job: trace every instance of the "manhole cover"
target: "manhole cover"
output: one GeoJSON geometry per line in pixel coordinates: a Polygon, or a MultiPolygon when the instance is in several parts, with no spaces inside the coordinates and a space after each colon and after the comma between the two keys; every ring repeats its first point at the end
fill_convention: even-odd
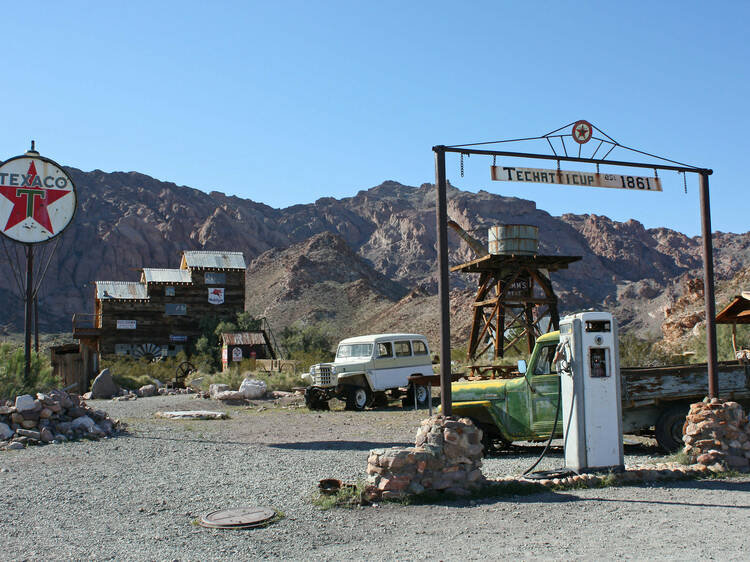
{"type": "Polygon", "coordinates": [[[231,529],[245,529],[259,526],[265,523],[271,519],[276,515],[276,511],[272,509],[263,507],[243,507],[216,511],[207,514],[202,517],[199,523],[200,525],[208,528],[231,529]]]}

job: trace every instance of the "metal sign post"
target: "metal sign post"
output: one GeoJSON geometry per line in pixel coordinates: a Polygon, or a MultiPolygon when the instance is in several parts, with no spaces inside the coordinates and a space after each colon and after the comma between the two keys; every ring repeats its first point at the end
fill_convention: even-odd
{"type": "Polygon", "coordinates": [[[30,383],[31,355],[31,337],[34,305],[43,273],[35,286],[33,277],[34,265],[34,246],[48,241],[60,235],[72,221],[77,207],[77,197],[72,179],[57,163],[38,154],[32,141],[30,150],[23,155],[11,158],[0,164],[0,239],[4,245],[6,239],[23,245],[26,262],[25,286],[22,293],[25,306],[24,324],[25,328],[25,383],[30,383]]]}
{"type": "Polygon", "coordinates": [[[440,346],[441,393],[442,412],[446,415],[452,414],[450,343],[449,273],[447,239],[447,215],[445,154],[452,153],[463,155],[484,155],[493,157],[492,180],[615,188],[649,191],[662,191],[659,177],[631,176],[599,173],[599,166],[612,166],[655,170],[666,170],[698,174],[700,179],[700,200],[703,247],[708,383],[709,398],[718,397],[718,383],[714,281],[708,178],[712,170],[681,163],[622,145],[588,122],[583,120],[563,126],[543,136],[448,146],[434,145],[436,178],[439,286],[441,339],[440,346]],[[545,140],[553,154],[489,150],[472,148],[476,146],[517,142],[545,140]],[[493,161],[498,157],[558,161],[558,170],[498,167],[493,161]],[[653,158],[657,163],[638,162],[606,159],[615,148],[653,158]],[[575,162],[596,165],[596,173],[567,172],[559,170],[559,162],[575,162]],[[582,147],[591,140],[600,142],[590,157],[582,157],[582,147]],[[570,147],[577,150],[577,155],[569,155],[565,138],[572,139],[578,144],[570,147]],[[594,158],[602,147],[608,151],[600,158],[594,158]],[[560,133],[572,125],[570,133],[560,133]],[[559,145],[557,150],[553,142],[559,145]]]}

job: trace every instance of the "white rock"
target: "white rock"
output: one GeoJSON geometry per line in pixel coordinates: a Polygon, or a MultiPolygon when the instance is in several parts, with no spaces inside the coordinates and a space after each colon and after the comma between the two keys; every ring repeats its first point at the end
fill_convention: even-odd
{"type": "Polygon", "coordinates": [[[10,443],[7,447],[7,449],[12,450],[18,450],[25,449],[25,446],[21,443],[17,441],[15,441],[10,443]]]}
{"type": "Polygon", "coordinates": [[[239,390],[247,399],[258,399],[264,397],[268,387],[264,381],[250,378],[245,378],[241,384],[239,390]]]}
{"type": "Polygon", "coordinates": [[[152,379],[153,384],[155,384],[157,388],[160,388],[164,386],[164,385],[160,380],[153,378],[152,379]]]}
{"type": "Polygon", "coordinates": [[[245,396],[244,394],[238,391],[225,390],[221,392],[216,393],[214,398],[217,400],[244,400],[245,396]]]}
{"type": "Polygon", "coordinates": [[[229,385],[225,384],[211,384],[209,387],[209,395],[211,399],[215,399],[217,393],[230,390],[229,385]]]}
{"type": "Polygon", "coordinates": [[[27,395],[21,395],[17,397],[15,402],[15,406],[18,412],[29,411],[33,410],[37,407],[37,403],[35,399],[31,395],[25,394],[27,395]]]}
{"type": "Polygon", "coordinates": [[[142,397],[149,397],[154,396],[157,392],[157,386],[153,384],[148,384],[150,385],[145,385],[139,388],[138,394],[142,397]]]}
{"type": "Polygon", "coordinates": [[[14,432],[7,424],[0,422],[0,439],[3,440],[7,440],[11,438],[14,434],[14,432]]]}
{"type": "Polygon", "coordinates": [[[225,419],[228,417],[226,413],[213,411],[198,410],[196,411],[176,411],[156,412],[154,416],[157,418],[170,419],[225,419]]]}

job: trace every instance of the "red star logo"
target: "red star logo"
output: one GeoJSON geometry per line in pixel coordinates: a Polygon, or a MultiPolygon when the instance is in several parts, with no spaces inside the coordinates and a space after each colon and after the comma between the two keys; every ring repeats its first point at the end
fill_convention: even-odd
{"type": "Polygon", "coordinates": [[[13,208],[4,229],[6,231],[21,222],[30,217],[49,232],[54,234],[47,207],[72,191],[61,189],[52,189],[44,187],[37,173],[34,162],[32,160],[26,176],[22,175],[23,186],[0,185],[0,194],[13,203],[13,208]]]}

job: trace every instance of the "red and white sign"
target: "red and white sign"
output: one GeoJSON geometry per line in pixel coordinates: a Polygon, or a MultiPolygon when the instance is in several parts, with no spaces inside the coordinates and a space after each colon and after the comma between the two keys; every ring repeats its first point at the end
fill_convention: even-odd
{"type": "Polygon", "coordinates": [[[238,362],[242,361],[243,357],[242,349],[239,347],[234,347],[232,350],[232,361],[234,362],[238,362]]]}
{"type": "Polygon", "coordinates": [[[592,137],[593,131],[593,126],[588,122],[584,120],[579,120],[573,125],[572,134],[573,138],[576,142],[580,144],[584,144],[588,142],[592,137]]]}
{"type": "Polygon", "coordinates": [[[53,161],[39,156],[18,156],[5,161],[0,167],[0,234],[18,242],[29,244],[44,242],[60,234],[71,222],[75,213],[77,201],[74,184],[66,172],[53,161]]]}
{"type": "Polygon", "coordinates": [[[225,288],[208,288],[208,303],[217,305],[224,303],[225,288]]]}

